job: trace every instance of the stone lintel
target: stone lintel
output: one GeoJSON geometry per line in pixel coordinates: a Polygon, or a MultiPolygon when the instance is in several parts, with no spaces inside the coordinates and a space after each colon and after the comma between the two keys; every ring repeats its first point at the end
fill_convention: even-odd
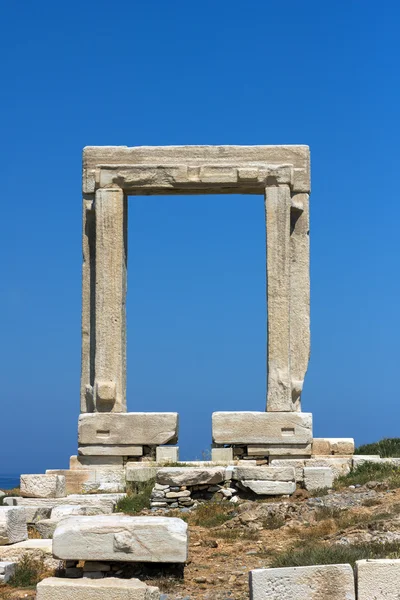
{"type": "Polygon", "coordinates": [[[236,192],[241,187],[244,193],[254,193],[263,177],[268,177],[262,169],[276,169],[283,166],[290,166],[291,173],[289,182],[294,192],[308,192],[310,188],[310,162],[308,145],[287,145],[285,146],[158,146],[152,147],[94,146],[83,148],[83,193],[93,193],[97,187],[116,184],[141,193],[148,188],[150,193],[167,193],[170,187],[173,194],[186,193],[196,193],[196,187],[203,186],[198,193],[236,192]],[[119,175],[115,174],[121,166],[123,170],[119,175]],[[261,173],[257,173],[257,169],[261,169],[261,173]],[[109,175],[112,170],[115,175],[109,175]]]}
{"type": "Polygon", "coordinates": [[[140,446],[144,445],[155,446],[176,442],[178,434],[178,413],[141,413],[103,413],[81,414],[78,423],[78,442],[80,449],[80,454],[89,453],[81,451],[84,446],[94,446],[98,455],[100,447],[123,446],[140,446]]]}
{"type": "Polygon", "coordinates": [[[243,412],[215,412],[212,416],[212,428],[213,442],[219,444],[256,444],[275,446],[276,453],[280,455],[290,454],[286,447],[293,447],[301,453],[307,455],[309,445],[311,455],[312,429],[312,414],[299,412],[255,412],[245,411],[243,412]]]}

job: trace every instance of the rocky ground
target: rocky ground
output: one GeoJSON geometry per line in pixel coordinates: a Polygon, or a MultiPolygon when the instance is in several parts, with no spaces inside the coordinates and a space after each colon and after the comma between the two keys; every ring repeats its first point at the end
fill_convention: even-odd
{"type": "MultiPolygon", "coordinates": [[[[241,500],[235,505],[228,503],[207,503],[192,511],[183,513],[171,510],[168,514],[185,518],[190,526],[190,559],[182,579],[179,572],[166,569],[163,573],[155,573],[143,567],[136,570],[136,575],[154,585],[158,585],[164,594],[163,600],[249,600],[248,572],[252,569],[270,566],[285,566],[291,564],[316,564],[314,560],[330,562],[350,562],[354,559],[371,556],[381,556],[400,557],[400,488],[391,489],[388,482],[371,481],[363,485],[352,486],[312,498],[304,490],[299,490],[290,498],[282,500],[241,500]]],[[[10,600],[35,599],[35,590],[12,588],[8,586],[0,586],[0,598],[10,600]]],[[[158,514],[144,509],[141,514],[158,514]]]]}

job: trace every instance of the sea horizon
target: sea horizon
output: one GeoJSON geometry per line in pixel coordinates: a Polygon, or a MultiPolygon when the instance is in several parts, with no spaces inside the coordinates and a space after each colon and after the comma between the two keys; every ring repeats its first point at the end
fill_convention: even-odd
{"type": "Polygon", "coordinates": [[[16,487],[19,487],[20,479],[20,475],[16,474],[0,474],[0,490],[6,491],[12,489],[16,487]]]}

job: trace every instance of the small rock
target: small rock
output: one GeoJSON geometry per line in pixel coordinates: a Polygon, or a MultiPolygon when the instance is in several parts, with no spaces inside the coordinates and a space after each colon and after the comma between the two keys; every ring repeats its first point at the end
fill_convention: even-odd
{"type": "Polygon", "coordinates": [[[196,577],[194,578],[194,582],[199,583],[206,583],[206,577],[202,576],[198,577],[196,577]]]}

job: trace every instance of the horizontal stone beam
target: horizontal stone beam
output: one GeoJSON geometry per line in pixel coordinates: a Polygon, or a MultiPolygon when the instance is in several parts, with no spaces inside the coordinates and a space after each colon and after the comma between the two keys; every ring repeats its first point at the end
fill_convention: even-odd
{"type": "Polygon", "coordinates": [[[160,445],[176,442],[178,434],[178,413],[93,413],[89,414],[83,414],[79,417],[78,428],[78,442],[81,454],[82,446],[92,445],[96,447],[95,453],[99,453],[98,447],[103,446],[122,445],[160,445]]]}
{"type": "MultiPolygon", "coordinates": [[[[100,166],[114,167],[121,166],[125,169],[132,169],[132,175],[136,180],[138,176],[137,167],[169,169],[176,167],[175,173],[180,180],[182,166],[188,169],[187,178],[196,181],[198,174],[200,181],[218,184],[215,189],[209,189],[207,193],[213,193],[226,184],[232,184],[232,174],[229,170],[232,165],[238,170],[236,181],[242,182],[245,187],[245,181],[250,182],[255,178],[254,169],[262,165],[272,168],[283,165],[290,165],[292,169],[291,185],[294,192],[308,192],[310,188],[310,162],[308,146],[300,145],[285,146],[176,146],[130,147],[119,146],[86,147],[83,152],[83,193],[93,193],[100,182],[100,166]],[[222,167],[228,167],[228,171],[222,172],[215,179],[215,168],[217,172],[222,167]]],[[[166,193],[168,176],[164,173],[166,179],[159,193],[166,193]]],[[[184,190],[180,192],[178,184],[173,193],[189,193],[184,190]]],[[[139,188],[147,184],[139,178],[139,188]]],[[[243,193],[251,193],[252,185],[243,193]]],[[[101,185],[109,185],[105,179],[101,185]]],[[[156,187],[151,193],[157,193],[156,187]]]]}
{"type": "Polygon", "coordinates": [[[162,193],[169,190],[180,193],[202,193],[208,189],[221,186],[226,193],[230,188],[233,192],[256,193],[263,193],[268,180],[273,180],[277,184],[285,184],[293,186],[294,180],[294,173],[291,165],[279,165],[275,166],[259,164],[254,164],[243,167],[235,165],[216,165],[208,164],[201,166],[194,166],[188,165],[117,165],[100,165],[95,172],[96,187],[108,187],[117,186],[129,193],[141,193],[145,190],[152,193],[162,193]]]}

